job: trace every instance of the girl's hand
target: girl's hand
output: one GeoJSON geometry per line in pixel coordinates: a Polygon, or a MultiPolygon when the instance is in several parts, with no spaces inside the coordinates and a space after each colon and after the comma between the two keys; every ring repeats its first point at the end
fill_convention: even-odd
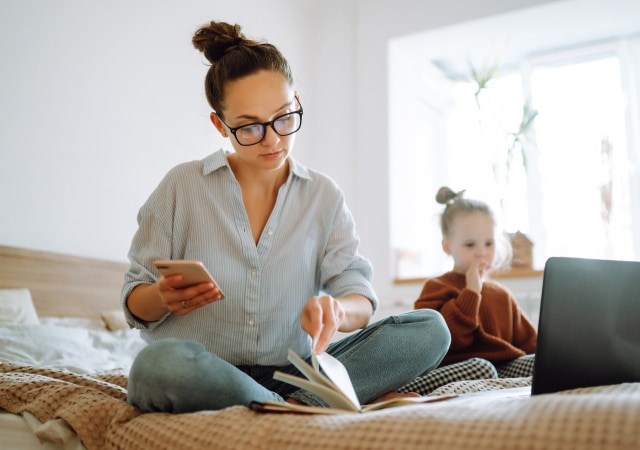
{"type": "Polygon", "coordinates": [[[184,288],[177,287],[182,279],[182,275],[173,275],[169,277],[162,276],[157,282],[158,290],[161,300],[166,308],[170,311],[178,315],[184,315],[204,306],[220,299],[222,295],[216,286],[212,283],[208,282],[202,283],[184,288]]]}
{"type": "Polygon", "coordinates": [[[466,273],[466,286],[467,288],[476,292],[479,294],[481,291],[484,277],[489,269],[489,265],[483,261],[474,261],[469,267],[466,273]]]}
{"type": "Polygon", "coordinates": [[[301,327],[312,337],[312,347],[315,352],[319,354],[324,352],[328,347],[333,337],[340,328],[346,317],[346,312],[340,301],[328,295],[311,297],[304,306],[301,313],[301,327]]]}

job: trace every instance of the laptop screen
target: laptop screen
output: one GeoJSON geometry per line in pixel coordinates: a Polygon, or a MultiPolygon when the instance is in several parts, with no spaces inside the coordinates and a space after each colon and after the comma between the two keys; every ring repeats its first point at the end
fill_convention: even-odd
{"type": "Polygon", "coordinates": [[[547,261],[544,272],[536,354],[532,386],[532,395],[582,387],[640,381],[640,262],[554,257],[547,261]]]}

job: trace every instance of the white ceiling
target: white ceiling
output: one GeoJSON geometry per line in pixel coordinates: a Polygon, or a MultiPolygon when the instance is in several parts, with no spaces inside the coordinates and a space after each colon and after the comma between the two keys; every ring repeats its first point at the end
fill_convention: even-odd
{"type": "Polygon", "coordinates": [[[640,0],[573,0],[555,2],[535,7],[472,21],[409,36],[400,39],[413,48],[419,47],[422,54],[442,68],[450,75],[468,72],[469,62],[476,66],[500,55],[503,66],[524,56],[532,56],[543,52],[548,49],[569,48],[577,44],[594,43],[614,39],[621,36],[640,35],[640,0]]]}

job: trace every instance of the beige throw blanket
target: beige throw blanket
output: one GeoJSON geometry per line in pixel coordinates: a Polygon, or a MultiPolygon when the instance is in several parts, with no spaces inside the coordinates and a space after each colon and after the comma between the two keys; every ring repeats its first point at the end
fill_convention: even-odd
{"type": "MultiPolygon", "coordinates": [[[[260,414],[243,407],[234,407],[219,411],[206,411],[188,414],[142,414],[126,402],[126,376],[121,373],[107,373],[92,377],[75,375],[66,371],[0,363],[0,407],[17,414],[30,412],[43,422],[58,418],[65,420],[75,431],[88,449],[280,449],[333,449],[337,450],[436,449],[456,450],[504,448],[515,449],[640,449],[640,383],[636,383],[575,390],[560,394],[538,396],[531,398],[463,398],[423,405],[415,405],[362,414],[350,413],[335,416],[278,414],[260,414]]],[[[481,381],[459,383],[448,388],[448,392],[464,392],[521,385],[528,380],[513,381],[503,386],[499,380],[485,383],[481,381]]]]}

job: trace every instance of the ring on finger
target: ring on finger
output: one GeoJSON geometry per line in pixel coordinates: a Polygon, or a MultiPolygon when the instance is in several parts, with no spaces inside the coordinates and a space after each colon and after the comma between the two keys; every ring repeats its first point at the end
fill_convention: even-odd
{"type": "Polygon", "coordinates": [[[188,306],[186,300],[183,300],[181,303],[183,308],[185,308],[185,310],[188,306]]]}

